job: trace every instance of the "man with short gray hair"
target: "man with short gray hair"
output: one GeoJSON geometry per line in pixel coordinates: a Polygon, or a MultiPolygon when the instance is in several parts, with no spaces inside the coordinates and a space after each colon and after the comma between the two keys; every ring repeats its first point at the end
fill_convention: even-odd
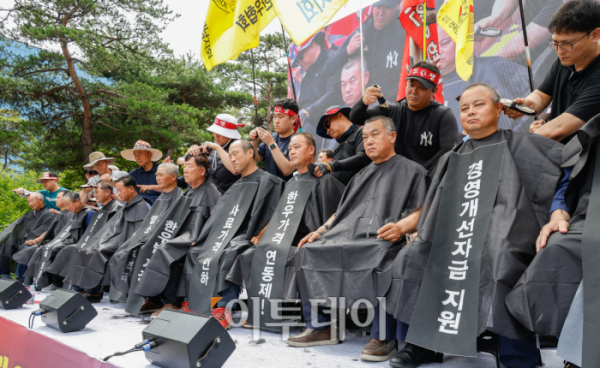
{"type": "MultiPolygon", "coordinates": [[[[422,166],[395,153],[394,146],[397,137],[394,125],[388,117],[376,116],[367,120],[362,130],[362,138],[366,154],[372,162],[353,177],[347,186],[336,213],[323,225],[300,240],[294,260],[298,288],[302,299],[303,313],[307,321],[307,329],[300,334],[288,337],[288,345],[301,347],[336,344],[338,340],[332,334],[332,328],[322,306],[313,305],[312,301],[346,298],[349,307],[357,300],[365,298],[374,306],[378,304],[378,298],[384,296],[390,285],[383,280],[391,280],[391,261],[400,248],[396,242],[404,243],[405,236],[415,230],[427,189],[426,180],[427,173],[422,166]],[[352,262],[343,261],[348,259],[357,260],[352,262]]],[[[386,331],[387,336],[394,336],[388,341],[379,341],[379,323],[373,323],[372,337],[361,356],[364,360],[381,361],[389,359],[396,351],[395,332],[386,331]]]]}

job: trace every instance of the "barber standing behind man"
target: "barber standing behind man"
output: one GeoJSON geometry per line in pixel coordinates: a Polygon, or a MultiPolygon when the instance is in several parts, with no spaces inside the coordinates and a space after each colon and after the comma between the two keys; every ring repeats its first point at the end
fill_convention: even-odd
{"type": "MultiPolygon", "coordinates": [[[[587,121],[600,112],[600,46],[598,42],[600,38],[600,4],[593,0],[581,0],[564,3],[552,17],[548,28],[552,33],[552,38],[548,44],[557,53],[558,57],[541,85],[525,98],[517,98],[515,102],[527,105],[540,114],[551,104],[550,118],[545,125],[542,120],[535,121],[530,127],[530,132],[542,135],[566,144],[587,121]]],[[[524,115],[505,107],[504,112],[511,118],[516,119],[524,115]]]]}
{"type": "Polygon", "coordinates": [[[406,99],[393,103],[388,103],[389,109],[381,105],[367,108],[384,95],[375,87],[367,88],[362,100],[358,101],[352,108],[349,119],[355,124],[361,124],[370,117],[381,115],[390,117],[396,126],[397,138],[395,145],[396,153],[420,164],[428,170],[434,166],[442,155],[450,150],[460,139],[456,127],[456,118],[450,109],[431,99],[437,91],[441,75],[439,68],[430,62],[422,61],[415,64],[411,69],[407,78],[406,99]]]}

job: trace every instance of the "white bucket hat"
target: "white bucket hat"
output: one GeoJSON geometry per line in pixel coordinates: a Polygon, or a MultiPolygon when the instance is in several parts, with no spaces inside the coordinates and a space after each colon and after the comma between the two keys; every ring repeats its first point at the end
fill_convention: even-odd
{"type": "Polygon", "coordinates": [[[97,152],[92,152],[89,156],[90,163],[84,166],[93,167],[94,164],[99,161],[108,160],[109,164],[113,164],[114,162],[114,158],[109,157],[105,157],[105,155],[101,152],[95,151],[97,152]]]}
{"type": "Polygon", "coordinates": [[[207,130],[210,132],[218,134],[231,139],[240,139],[241,135],[238,130],[239,127],[244,127],[245,125],[238,122],[238,121],[234,116],[227,114],[218,114],[213,123],[207,130]]]}

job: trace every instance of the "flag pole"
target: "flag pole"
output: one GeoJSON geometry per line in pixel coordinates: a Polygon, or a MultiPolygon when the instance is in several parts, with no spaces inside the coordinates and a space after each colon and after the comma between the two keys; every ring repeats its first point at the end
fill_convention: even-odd
{"type": "Polygon", "coordinates": [[[534,88],[532,72],[531,65],[531,57],[528,42],[528,38],[527,33],[524,13],[522,0],[519,0],[519,7],[522,25],[523,35],[525,47],[525,52],[528,72],[530,89],[533,93],[534,88]]]}
{"type": "Polygon", "coordinates": [[[362,2],[363,1],[359,0],[359,22],[360,40],[360,44],[361,66],[361,77],[362,95],[364,96],[365,87],[364,78],[364,63],[363,42],[363,31],[362,6],[362,2]]]}
{"type": "Polygon", "coordinates": [[[258,126],[258,120],[257,99],[256,90],[255,69],[255,64],[253,52],[253,49],[250,49],[251,53],[252,70],[253,84],[254,100],[255,120],[255,126],[258,126]]]}
{"type": "Polygon", "coordinates": [[[290,77],[290,82],[291,82],[294,99],[295,100],[297,101],[297,98],[295,86],[293,78],[289,56],[289,51],[288,53],[289,46],[286,40],[285,31],[283,24],[281,24],[282,30],[283,39],[284,43],[284,47],[286,55],[287,64],[288,70],[290,77]]]}
{"type": "Polygon", "coordinates": [[[423,61],[427,61],[427,34],[426,36],[427,30],[427,14],[426,16],[427,9],[427,5],[426,1],[424,1],[423,6],[423,44],[423,61]]]}

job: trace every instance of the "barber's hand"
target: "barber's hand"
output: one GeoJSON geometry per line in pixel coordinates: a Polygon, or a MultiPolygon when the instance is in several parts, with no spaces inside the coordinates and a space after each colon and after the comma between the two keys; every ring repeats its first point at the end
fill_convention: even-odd
{"type": "Polygon", "coordinates": [[[14,189],[13,192],[19,195],[23,195],[24,193],[24,188],[17,188],[19,189],[14,189]]]}
{"type": "Polygon", "coordinates": [[[551,221],[543,227],[536,241],[536,253],[546,246],[548,237],[554,232],[559,231],[564,234],[568,232],[569,226],[569,222],[562,220],[554,220],[556,221],[551,221]]]}
{"type": "Polygon", "coordinates": [[[194,156],[201,154],[202,146],[194,145],[193,145],[188,149],[187,154],[194,156]]]}
{"type": "MultiPolygon", "coordinates": [[[[503,111],[509,118],[514,119],[518,119],[524,116],[525,115],[521,113],[516,110],[510,109],[508,106],[504,106],[503,111]]],[[[522,104],[527,106],[537,111],[536,107],[534,102],[528,99],[524,98],[518,98],[514,100],[518,104],[522,104]]]]}
{"type": "Polygon", "coordinates": [[[543,120],[536,120],[538,121],[534,121],[530,126],[530,133],[535,133],[543,124],[543,120]]]}
{"type": "Polygon", "coordinates": [[[358,50],[360,49],[361,41],[360,33],[356,33],[351,39],[347,47],[347,51],[348,55],[352,55],[353,54],[358,50]]]}
{"type": "Polygon", "coordinates": [[[256,128],[252,130],[249,134],[250,139],[253,141],[259,138],[257,129],[259,128],[256,128]]]}
{"type": "Polygon", "coordinates": [[[177,165],[180,166],[184,166],[185,162],[185,158],[183,157],[179,157],[176,162],[177,165]]]}
{"type": "Polygon", "coordinates": [[[307,235],[299,242],[298,249],[300,249],[303,245],[307,243],[311,243],[315,241],[322,236],[321,235],[321,234],[315,231],[316,232],[312,232],[307,235]]]}
{"type": "Polygon", "coordinates": [[[141,193],[144,193],[148,191],[153,190],[154,185],[137,185],[138,188],[141,193]]]}
{"type": "Polygon", "coordinates": [[[259,127],[255,129],[257,132],[258,136],[262,142],[266,144],[268,146],[275,143],[274,139],[270,132],[260,127],[259,127]]]}
{"type": "Polygon", "coordinates": [[[396,223],[388,223],[379,229],[377,233],[378,233],[378,239],[381,239],[389,241],[394,242],[399,240],[403,234],[399,227],[396,223]]]}
{"type": "Polygon", "coordinates": [[[82,187],[81,192],[87,194],[91,193],[91,191],[95,188],[89,187],[87,188],[83,188],[82,187]]]}
{"type": "Polygon", "coordinates": [[[203,151],[203,153],[208,154],[209,154],[211,150],[216,150],[218,146],[216,143],[210,142],[205,142],[202,147],[203,151]]]}
{"type": "Polygon", "coordinates": [[[364,104],[368,106],[374,103],[378,100],[379,97],[383,97],[383,95],[380,90],[380,88],[378,88],[371,86],[366,89],[362,100],[364,104]]]}
{"type": "Polygon", "coordinates": [[[112,192],[111,197],[114,200],[121,201],[121,199],[119,195],[114,193],[113,194],[112,192]]]}
{"type": "Polygon", "coordinates": [[[318,178],[322,177],[324,174],[328,174],[332,172],[332,169],[330,164],[322,162],[317,162],[315,165],[315,169],[313,175],[318,178]]]}
{"type": "Polygon", "coordinates": [[[106,182],[111,182],[111,175],[109,174],[105,174],[101,176],[101,181],[106,182]]]}
{"type": "Polygon", "coordinates": [[[162,162],[163,163],[174,163],[172,159],[171,160],[171,156],[167,156],[162,162]]]}
{"type": "Polygon", "coordinates": [[[49,209],[49,213],[50,212],[56,215],[60,213],[61,212],[55,209],[49,209]]]}

